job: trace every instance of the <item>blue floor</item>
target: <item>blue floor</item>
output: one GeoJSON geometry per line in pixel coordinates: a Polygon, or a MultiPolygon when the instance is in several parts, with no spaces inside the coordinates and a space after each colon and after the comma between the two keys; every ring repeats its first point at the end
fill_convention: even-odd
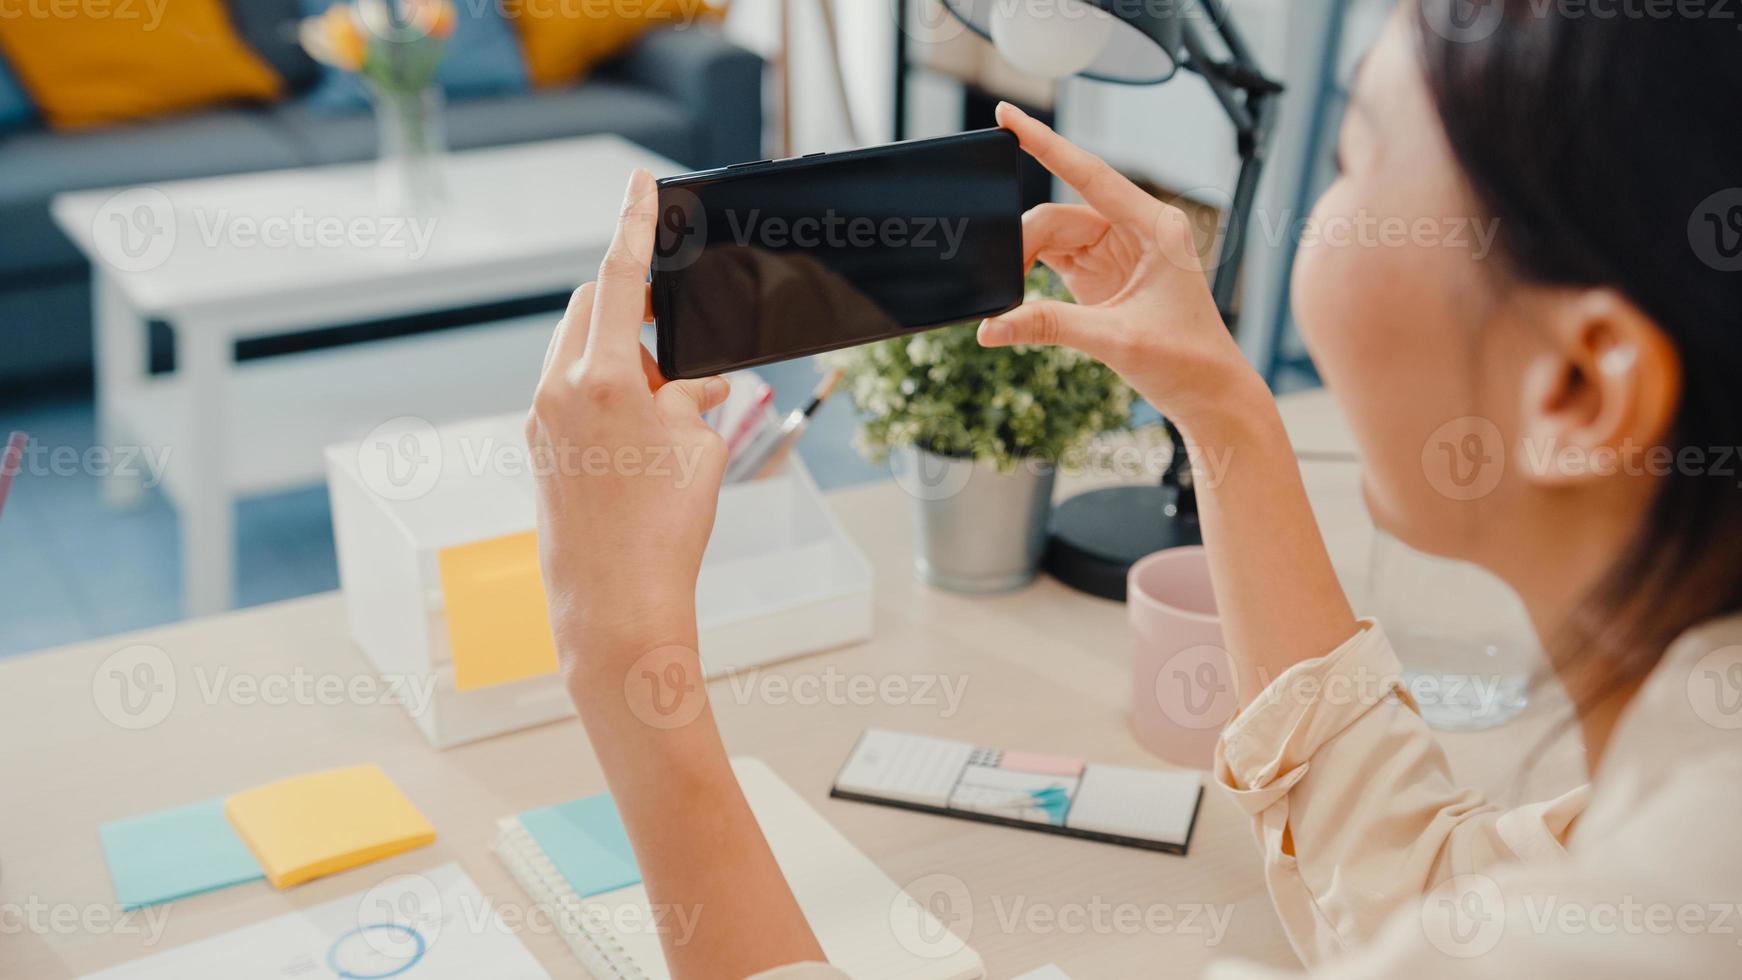
{"type": "MultiPolygon", "coordinates": [[[[103,504],[100,480],[86,473],[59,475],[69,467],[51,466],[47,450],[82,454],[94,444],[94,412],[89,394],[43,396],[0,404],[0,440],[12,429],[31,434],[34,462],[17,479],[0,523],[0,657],[175,621],[181,617],[179,541],[175,511],[161,494],[152,490],[139,508],[119,513],[103,504]]],[[[316,487],[244,501],[237,511],[237,595],[240,606],[253,605],[338,588],[326,490],[316,487]]],[[[823,406],[800,445],[801,454],[824,490],[880,479],[887,473],[864,462],[850,446],[856,417],[846,399],[838,396],[823,406]]],[[[818,376],[812,363],[801,361],[757,369],[776,387],[776,405],[784,412],[805,401],[818,376]]]]}

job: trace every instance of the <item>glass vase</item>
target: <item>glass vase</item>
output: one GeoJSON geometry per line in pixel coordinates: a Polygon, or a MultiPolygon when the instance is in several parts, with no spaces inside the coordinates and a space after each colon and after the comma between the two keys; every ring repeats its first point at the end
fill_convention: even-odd
{"type": "Polygon", "coordinates": [[[444,100],[440,87],[431,86],[418,90],[397,90],[371,84],[369,88],[378,130],[377,194],[384,212],[399,215],[425,215],[434,212],[445,200],[445,135],[443,117],[444,100]]]}
{"type": "Polygon", "coordinates": [[[1531,678],[1541,663],[1541,652],[1524,607],[1513,591],[1491,574],[1475,566],[1418,552],[1382,531],[1375,531],[1369,559],[1368,609],[1383,625],[1404,671],[1404,682],[1431,728],[1446,731],[1472,731],[1495,727],[1513,718],[1527,705],[1531,678]]]}

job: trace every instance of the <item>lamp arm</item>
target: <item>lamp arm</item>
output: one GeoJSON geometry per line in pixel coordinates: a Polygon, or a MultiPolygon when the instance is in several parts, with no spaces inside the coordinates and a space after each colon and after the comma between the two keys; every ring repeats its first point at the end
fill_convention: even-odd
{"type": "Polygon", "coordinates": [[[1233,328],[1233,302],[1251,216],[1273,122],[1275,97],[1283,91],[1282,85],[1263,74],[1235,24],[1219,0],[1197,0],[1229,53],[1229,59],[1220,62],[1210,55],[1197,18],[1181,18],[1180,43],[1185,55],[1182,65],[1203,77],[1235,128],[1238,150],[1241,162],[1212,281],[1212,295],[1226,323],[1233,328]]]}

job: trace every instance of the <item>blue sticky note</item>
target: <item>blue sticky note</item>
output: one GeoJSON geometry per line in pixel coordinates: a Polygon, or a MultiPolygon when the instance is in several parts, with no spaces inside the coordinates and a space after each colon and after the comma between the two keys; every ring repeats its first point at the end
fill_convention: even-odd
{"type": "Polygon", "coordinates": [[[215,799],[104,824],[99,832],[119,904],[129,910],[263,878],[263,870],[224,815],[224,800],[215,799]]]}
{"type": "Polygon", "coordinates": [[[627,835],[610,794],[598,795],[526,812],[520,815],[519,820],[575,891],[584,898],[638,884],[642,879],[627,835]]]}

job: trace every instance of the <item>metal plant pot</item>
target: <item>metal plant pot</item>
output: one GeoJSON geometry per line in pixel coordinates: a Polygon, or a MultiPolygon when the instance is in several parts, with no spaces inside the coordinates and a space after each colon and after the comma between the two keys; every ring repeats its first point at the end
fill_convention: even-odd
{"type": "Polygon", "coordinates": [[[896,480],[915,501],[916,571],[923,580],[942,589],[970,594],[992,594],[1022,588],[1036,577],[1046,542],[1055,476],[1052,466],[1038,460],[1022,462],[1012,473],[1000,472],[995,464],[966,457],[943,456],[919,448],[905,448],[894,455],[896,480]]]}

